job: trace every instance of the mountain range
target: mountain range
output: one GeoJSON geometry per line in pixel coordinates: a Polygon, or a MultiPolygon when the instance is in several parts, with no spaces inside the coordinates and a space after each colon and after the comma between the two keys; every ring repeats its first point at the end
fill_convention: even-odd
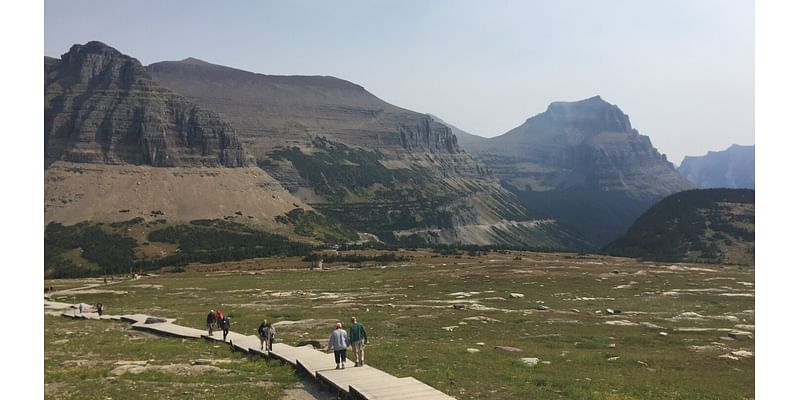
{"type": "MultiPolygon", "coordinates": [[[[52,263],[84,260],[75,255],[79,245],[68,237],[78,235],[90,242],[103,235],[128,237],[124,258],[173,257],[202,232],[225,241],[251,240],[262,231],[284,236],[259,239],[279,244],[286,254],[306,251],[286,244],[285,240],[312,243],[361,243],[375,241],[392,246],[467,245],[580,250],[599,249],[623,234],[646,210],[668,195],[695,187],[634,127],[623,110],[598,96],[571,102],[558,101],[507,133],[489,139],[470,134],[435,117],[389,104],[355,83],[328,76],[275,76],[234,69],[193,58],[142,65],[138,60],[98,41],[73,46],[59,58],[45,57],[45,222],[52,237],[59,237],[52,263]]],[[[226,248],[194,256],[207,259],[272,253],[264,249],[256,251],[226,248]]],[[[713,163],[692,161],[684,160],[689,178],[716,176],[720,173],[697,172],[713,163]]],[[[734,146],[725,157],[727,171],[735,170],[734,146]]]]}
{"type": "Polygon", "coordinates": [[[428,116],[388,104],[354,83],[327,76],[269,76],[207,63],[196,59],[157,63],[144,67],[136,60],[98,41],[74,46],[59,59],[45,57],[45,221],[72,224],[84,221],[121,221],[140,217],[146,222],[185,223],[202,219],[223,219],[310,240],[340,241],[360,236],[392,243],[423,245],[460,243],[548,248],[587,248],[588,243],[567,232],[552,218],[533,218],[522,203],[480,162],[461,150],[451,130],[428,116]],[[299,229],[297,215],[312,215],[316,225],[299,229]],[[322,225],[336,225],[337,229],[327,229],[322,225]]]}

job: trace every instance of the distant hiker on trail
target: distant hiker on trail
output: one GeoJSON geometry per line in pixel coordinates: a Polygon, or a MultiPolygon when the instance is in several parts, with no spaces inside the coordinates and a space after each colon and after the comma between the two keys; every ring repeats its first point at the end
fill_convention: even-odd
{"type": "Polygon", "coordinates": [[[223,332],[223,341],[225,341],[230,328],[230,321],[228,316],[227,315],[223,315],[223,317],[220,324],[221,324],[221,328],[223,332]]]}
{"type": "Polygon", "coordinates": [[[364,365],[364,347],[368,342],[367,333],[364,327],[361,323],[358,323],[356,318],[354,315],[351,319],[351,323],[349,337],[352,349],[355,354],[355,360],[354,362],[356,367],[364,365]]]}
{"type": "Polygon", "coordinates": [[[213,336],[213,328],[216,322],[216,318],[214,310],[212,309],[207,316],[207,320],[208,334],[209,336],[213,336]]]}
{"type": "Polygon", "coordinates": [[[103,305],[102,303],[98,303],[96,306],[96,310],[99,316],[101,317],[103,313],[103,305]]]}
{"type": "MultiPolygon", "coordinates": [[[[266,320],[263,320],[259,326],[257,330],[260,341],[261,347],[260,345],[260,350],[264,351],[264,347],[265,343],[268,339],[268,325],[266,320]]],[[[269,346],[268,349],[269,351],[269,346]]]]}
{"type": "Polygon", "coordinates": [[[82,314],[83,312],[83,303],[79,303],[79,313],[82,314]]]}
{"type": "Polygon", "coordinates": [[[216,324],[219,329],[221,329],[221,323],[224,316],[224,314],[222,310],[216,310],[215,317],[216,324]]]}
{"type": "Polygon", "coordinates": [[[267,323],[267,336],[268,350],[272,352],[272,346],[276,332],[274,328],[271,323],[267,323]]]}
{"type": "Polygon", "coordinates": [[[336,365],[336,369],[344,369],[346,362],[346,353],[348,345],[348,339],[347,332],[342,327],[341,321],[336,323],[336,329],[330,334],[329,340],[328,351],[334,350],[336,365]]]}

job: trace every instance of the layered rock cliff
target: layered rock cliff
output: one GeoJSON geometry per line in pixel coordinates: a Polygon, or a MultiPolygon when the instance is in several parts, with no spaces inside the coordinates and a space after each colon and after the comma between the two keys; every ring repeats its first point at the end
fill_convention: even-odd
{"type": "Polygon", "coordinates": [[[44,57],[45,129],[45,223],[56,222],[71,224],[83,221],[104,222],[141,218],[146,221],[163,220],[173,222],[184,222],[197,219],[226,219],[272,227],[277,225],[274,218],[297,208],[309,208],[303,202],[290,194],[248,156],[230,125],[214,113],[159,85],[151,79],[138,61],[100,42],[90,42],[83,45],[75,45],[59,59],[44,57]]]}
{"type": "Polygon", "coordinates": [[[248,164],[247,157],[233,130],[217,115],[160,86],[151,79],[138,61],[100,42],[90,42],[84,45],[75,45],[59,59],[45,58],[45,162],[47,166],[57,160],[86,163],[134,164],[164,167],[187,166],[214,166],[239,167],[248,164]]]}

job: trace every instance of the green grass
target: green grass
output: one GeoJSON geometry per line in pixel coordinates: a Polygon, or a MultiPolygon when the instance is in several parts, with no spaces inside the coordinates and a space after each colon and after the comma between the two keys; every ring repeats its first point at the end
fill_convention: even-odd
{"type": "MultiPolygon", "coordinates": [[[[711,271],[670,269],[656,264],[609,257],[583,257],[554,253],[524,253],[521,260],[512,260],[516,253],[508,255],[493,253],[483,257],[415,258],[404,267],[350,269],[209,273],[189,272],[115,283],[107,288],[128,293],[72,295],[61,301],[104,302],[111,314],[139,312],[174,318],[182,325],[202,328],[207,310],[221,308],[232,317],[232,331],[253,335],[259,321],[315,319],[323,322],[304,326],[278,326],[277,341],[293,345],[305,338],[327,338],[334,320],[346,321],[355,314],[368,329],[367,363],[399,377],[412,376],[460,399],[745,399],[754,397],[755,359],[725,360],[718,355],[743,348],[754,352],[754,340],[722,341],[725,331],[679,332],[676,328],[689,327],[732,329],[735,324],[755,324],[754,297],[727,297],[719,293],[746,293],[752,289],[736,282],[755,282],[753,269],[714,267],[711,271]],[[735,316],[739,322],[716,319],[698,321],[673,319],[684,312],[695,312],[705,316],[735,316]],[[497,310],[456,310],[447,301],[474,301],[497,310]],[[648,322],[662,326],[658,329],[641,326],[612,326],[604,322],[624,319],[635,323],[648,322]],[[727,350],[698,352],[689,346],[708,346],[715,342],[725,345],[727,350]],[[547,362],[529,368],[517,360],[521,357],[535,357],[547,362]],[[682,292],[677,296],[662,294],[677,289],[715,289],[723,292],[682,292]],[[498,345],[518,347],[523,352],[507,353],[493,349],[498,345]],[[464,318],[485,316],[499,321],[483,323],[464,318]],[[460,300],[451,293],[482,292],[460,300]],[[608,316],[602,310],[609,308],[621,310],[621,315],[608,316]],[[524,294],[524,298],[508,299],[509,292],[524,294]],[[479,348],[479,353],[468,353],[467,348],[479,348]],[[451,333],[441,327],[457,326],[451,333]],[[540,303],[550,310],[535,310],[540,303]],[[612,289],[630,283],[632,288],[612,289]]],[[[125,324],[100,321],[73,321],[47,317],[45,338],[47,358],[61,349],[47,344],[62,337],[64,330],[79,332],[88,328],[98,332],[65,345],[74,360],[96,354],[107,360],[130,359],[182,360],[229,357],[242,358],[207,342],[162,338],[128,339],[125,324]]],[[[246,360],[225,367],[236,368],[240,378],[272,374],[280,387],[293,380],[291,369],[246,360]]],[[[46,382],[70,381],[76,379],[57,362],[46,360],[46,382]]],[[[182,384],[203,388],[209,385],[234,385],[226,377],[193,377],[182,384]]],[[[151,382],[160,382],[158,376],[145,377],[151,382]]],[[[93,371],[87,379],[92,379],[103,372],[93,371]]],[[[135,383],[138,378],[116,380],[135,383]]],[[[250,385],[242,384],[243,397],[250,385]]],[[[195,396],[204,395],[193,388],[195,396]]]]}

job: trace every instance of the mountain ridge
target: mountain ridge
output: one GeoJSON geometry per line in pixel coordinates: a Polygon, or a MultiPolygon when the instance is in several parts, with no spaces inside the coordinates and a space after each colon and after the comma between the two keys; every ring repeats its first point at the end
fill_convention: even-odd
{"type": "Polygon", "coordinates": [[[701,188],[723,187],[728,188],[744,188],[755,189],[755,146],[733,144],[723,151],[708,151],[704,156],[686,156],[678,168],[678,172],[701,188]]]}

